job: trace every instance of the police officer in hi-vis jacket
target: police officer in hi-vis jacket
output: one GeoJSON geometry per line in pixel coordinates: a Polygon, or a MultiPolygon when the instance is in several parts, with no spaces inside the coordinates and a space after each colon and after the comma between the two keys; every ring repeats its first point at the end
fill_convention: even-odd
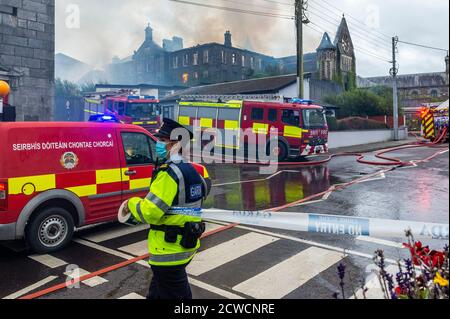
{"type": "Polygon", "coordinates": [[[180,155],[181,148],[189,145],[182,145],[181,135],[189,136],[189,142],[193,137],[193,133],[175,121],[168,119],[164,119],[164,124],[156,135],[159,140],[156,145],[156,153],[163,162],[153,175],[150,191],[145,199],[137,198],[130,199],[125,206],[125,212],[131,212],[134,219],[141,223],[151,224],[148,240],[150,255],[149,263],[153,272],[153,276],[149,290],[148,299],[175,299],[182,300],[193,299],[185,267],[190,263],[200,246],[200,238],[205,230],[205,225],[200,218],[177,215],[170,212],[171,207],[192,208],[200,208],[210,191],[211,187],[210,179],[206,168],[200,165],[190,163],[180,155]],[[177,134],[181,132],[185,134],[177,134]]]}

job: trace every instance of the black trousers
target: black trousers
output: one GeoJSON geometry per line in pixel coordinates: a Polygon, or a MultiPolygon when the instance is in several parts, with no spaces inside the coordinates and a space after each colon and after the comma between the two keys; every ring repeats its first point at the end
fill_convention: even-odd
{"type": "Polygon", "coordinates": [[[187,265],[182,265],[180,266],[170,266],[166,267],[156,266],[151,266],[153,273],[153,277],[149,288],[149,292],[146,299],[153,300],[192,300],[192,294],[186,271],[187,265]]]}

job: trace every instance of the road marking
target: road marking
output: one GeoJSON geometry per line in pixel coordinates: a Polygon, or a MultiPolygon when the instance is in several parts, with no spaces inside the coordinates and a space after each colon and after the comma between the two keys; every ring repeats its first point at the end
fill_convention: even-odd
{"type": "Polygon", "coordinates": [[[142,231],[149,229],[150,225],[137,225],[139,226],[128,227],[124,227],[120,229],[112,230],[107,230],[101,231],[91,235],[85,236],[83,236],[84,239],[97,243],[99,243],[116,238],[124,236],[130,234],[142,231]]]}
{"type": "MultiPolygon", "coordinates": [[[[368,290],[366,293],[366,299],[385,299],[385,294],[384,294],[380,284],[380,281],[377,274],[373,273],[367,277],[365,286],[368,290]]],[[[399,270],[398,266],[391,265],[386,268],[387,273],[395,276],[399,270]]],[[[355,294],[355,295],[348,299],[364,299],[363,290],[359,289],[355,294]]]]}
{"type": "Polygon", "coordinates": [[[122,299],[127,300],[125,299],[139,300],[146,299],[146,298],[136,293],[131,293],[129,294],[124,296],[120,298],[117,299],[122,299]]]}
{"type": "MultiPolygon", "coordinates": [[[[80,239],[74,239],[73,241],[91,248],[110,254],[115,256],[121,258],[128,260],[135,258],[135,256],[128,255],[112,249],[93,243],[80,239]]],[[[147,268],[150,268],[149,264],[143,260],[139,260],[141,261],[135,262],[147,268]]]]}
{"type": "Polygon", "coordinates": [[[229,241],[223,243],[206,250],[198,253],[187,269],[188,273],[195,276],[199,276],[205,273],[252,252],[262,247],[277,241],[280,239],[252,232],[229,241]]]}
{"type": "Polygon", "coordinates": [[[9,295],[3,298],[4,299],[16,299],[50,282],[59,277],[55,276],[50,276],[38,282],[23,289],[19,291],[9,295]]]}
{"type": "Polygon", "coordinates": [[[305,250],[289,259],[282,262],[277,265],[234,287],[233,290],[240,292],[258,299],[281,299],[319,274],[334,265],[345,257],[341,253],[314,247],[305,250]]]}
{"type": "Polygon", "coordinates": [[[379,244],[386,246],[388,246],[401,249],[405,247],[402,245],[404,244],[391,241],[381,239],[367,236],[360,236],[356,238],[358,240],[372,243],[379,244]]]}
{"type": "Polygon", "coordinates": [[[190,284],[191,284],[198,287],[213,293],[219,295],[228,299],[244,299],[244,298],[240,296],[227,291],[213,286],[202,282],[196,279],[190,277],[189,280],[190,284]]]}
{"type": "Polygon", "coordinates": [[[146,254],[147,252],[148,254],[148,240],[144,240],[133,244],[131,244],[117,249],[119,250],[130,254],[136,256],[141,256],[146,254]]]}
{"type": "MultiPolygon", "coordinates": [[[[82,277],[90,274],[91,273],[81,268],[75,268],[71,270],[64,273],[68,278],[68,280],[70,280],[82,277]]],[[[90,287],[95,287],[104,283],[108,282],[108,280],[98,276],[94,277],[81,282],[83,283],[90,287]]]]}
{"type": "Polygon", "coordinates": [[[60,267],[64,265],[67,265],[67,262],[64,261],[53,256],[46,254],[44,255],[37,255],[27,256],[30,258],[50,268],[54,269],[60,267]]]}
{"type": "MultiPolygon", "coordinates": [[[[347,249],[320,243],[308,240],[300,239],[292,236],[284,235],[272,232],[253,228],[245,226],[237,225],[239,226],[234,226],[237,228],[268,235],[301,243],[313,246],[331,250],[351,255],[359,256],[364,258],[373,259],[373,254],[368,254],[352,250],[347,250],[347,249]]],[[[397,261],[392,259],[386,258],[386,262],[393,264],[397,264],[397,261]]]]}

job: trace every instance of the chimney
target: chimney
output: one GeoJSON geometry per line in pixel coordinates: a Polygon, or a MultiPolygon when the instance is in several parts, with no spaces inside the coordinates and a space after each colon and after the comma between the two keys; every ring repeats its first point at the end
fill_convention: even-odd
{"type": "Polygon", "coordinates": [[[150,26],[150,24],[148,24],[147,28],[145,30],[145,40],[148,41],[153,41],[153,30],[150,26]]]}
{"type": "Polygon", "coordinates": [[[226,31],[225,36],[225,40],[224,45],[228,47],[232,47],[232,36],[230,31],[226,31]]]}

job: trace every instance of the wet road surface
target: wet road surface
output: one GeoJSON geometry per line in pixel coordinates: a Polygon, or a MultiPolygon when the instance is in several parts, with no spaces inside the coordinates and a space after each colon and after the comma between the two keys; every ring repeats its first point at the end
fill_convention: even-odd
{"type": "MultiPolygon", "coordinates": [[[[366,278],[370,271],[371,258],[375,250],[381,248],[392,261],[409,256],[406,250],[400,248],[404,238],[359,238],[328,235],[322,235],[242,226],[238,226],[212,235],[204,239],[201,251],[189,267],[189,274],[195,298],[332,298],[333,293],[340,291],[336,265],[343,261],[347,266],[348,274],[356,283],[366,278]]],[[[449,157],[448,152],[426,163],[421,163],[414,167],[398,168],[342,190],[330,193],[313,201],[282,210],[294,213],[311,213],[443,223],[449,223],[448,190],[449,157]]],[[[65,282],[72,270],[74,276],[88,274],[146,253],[147,227],[142,225],[133,228],[125,225],[108,224],[79,231],[70,246],[59,252],[43,256],[31,256],[25,251],[16,252],[0,246],[0,270],[2,277],[0,288],[0,298],[15,298],[65,282]]],[[[327,190],[333,185],[352,181],[363,176],[381,171],[384,167],[359,164],[351,157],[340,157],[323,166],[307,167],[283,166],[273,175],[260,175],[258,167],[246,165],[209,165],[208,169],[215,185],[205,207],[234,210],[257,210],[275,208],[327,190]]],[[[152,272],[144,261],[91,279],[71,289],[63,289],[42,298],[86,298],[95,299],[140,298],[146,295],[152,272]]],[[[389,154],[404,160],[423,159],[433,154],[438,150],[419,148],[389,154]]],[[[441,248],[447,242],[439,240],[431,240],[427,243],[433,248],[441,248]]],[[[224,224],[208,223],[208,231],[222,228],[224,224]]],[[[346,288],[346,297],[350,297],[353,293],[349,284],[346,288]]]]}

